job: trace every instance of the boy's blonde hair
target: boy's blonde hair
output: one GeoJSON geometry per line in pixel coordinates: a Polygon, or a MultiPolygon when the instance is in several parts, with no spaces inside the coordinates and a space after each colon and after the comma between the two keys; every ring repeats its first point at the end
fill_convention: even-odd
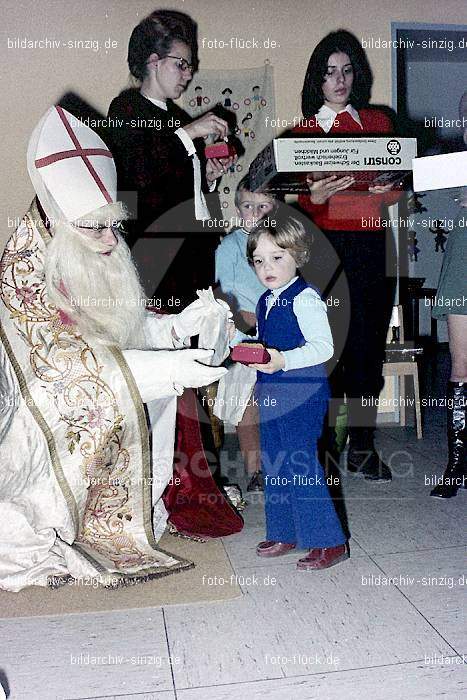
{"type": "Polygon", "coordinates": [[[251,266],[253,263],[253,258],[259,239],[262,234],[266,234],[270,236],[279,247],[289,251],[295,261],[298,268],[302,267],[309,260],[311,247],[313,240],[312,233],[307,233],[302,223],[293,217],[289,216],[284,216],[279,219],[276,218],[276,222],[273,227],[270,222],[264,221],[260,221],[248,236],[247,249],[247,257],[251,266]]]}
{"type": "Polygon", "coordinates": [[[274,197],[271,193],[262,192],[260,188],[254,191],[251,188],[251,183],[249,175],[246,176],[240,180],[237,186],[234,199],[235,205],[238,209],[240,202],[240,196],[242,192],[252,192],[255,194],[260,194],[270,199],[274,205],[276,201],[274,197]]]}

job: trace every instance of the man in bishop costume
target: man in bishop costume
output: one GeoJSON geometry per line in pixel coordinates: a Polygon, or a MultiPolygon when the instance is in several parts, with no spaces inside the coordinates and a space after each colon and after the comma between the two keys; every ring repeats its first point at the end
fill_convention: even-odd
{"type": "Polygon", "coordinates": [[[31,136],[27,153],[28,169],[37,197],[6,246],[0,267],[0,588],[15,592],[27,586],[90,577],[108,586],[132,583],[191,567],[192,563],[174,556],[156,546],[169,520],[182,533],[216,537],[241,530],[242,520],[213,483],[202,450],[194,400],[184,388],[204,386],[220,378],[226,370],[207,366],[211,351],[189,349],[190,336],[198,333],[205,311],[197,301],[176,315],[158,315],[147,310],[140,282],[119,227],[127,214],[117,198],[115,163],[106,145],[93,131],[59,106],[48,109],[31,136]],[[178,417],[176,444],[181,463],[174,468],[174,438],[178,400],[185,414],[178,417]],[[195,472],[191,466],[191,456],[197,455],[195,472]]]}

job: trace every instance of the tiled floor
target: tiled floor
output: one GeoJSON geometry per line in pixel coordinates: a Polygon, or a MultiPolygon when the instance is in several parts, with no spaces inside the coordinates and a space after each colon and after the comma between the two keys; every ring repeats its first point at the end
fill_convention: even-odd
{"type": "Polygon", "coordinates": [[[371,484],[354,475],[343,475],[346,504],[352,535],[350,561],[323,572],[300,572],[295,569],[296,552],[271,562],[256,558],[253,547],[264,535],[261,497],[250,497],[243,532],[225,540],[225,546],[244,596],[229,602],[94,614],[10,620],[1,623],[0,679],[10,687],[10,700],[55,700],[97,698],[136,700],[227,700],[240,698],[248,700],[363,699],[381,700],[441,697],[456,700],[465,696],[467,681],[465,658],[467,643],[462,604],[465,600],[465,513],[467,490],[447,502],[431,499],[424,475],[441,474],[445,459],[444,412],[432,410],[425,415],[425,439],[417,442],[413,428],[385,428],[378,432],[378,445],[392,465],[395,478],[391,484],[371,484]]]}

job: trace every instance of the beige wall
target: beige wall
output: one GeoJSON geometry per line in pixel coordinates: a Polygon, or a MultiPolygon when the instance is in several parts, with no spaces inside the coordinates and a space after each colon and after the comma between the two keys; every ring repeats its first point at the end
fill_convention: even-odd
{"type": "MultiPolygon", "coordinates": [[[[23,215],[33,194],[26,169],[25,156],[29,135],[43,112],[66,91],[75,92],[105,114],[110,100],[127,84],[126,50],[130,31],[144,16],[157,7],[180,9],[190,14],[198,22],[201,64],[206,68],[239,68],[261,65],[267,57],[275,67],[277,117],[287,119],[300,114],[300,91],[309,54],[319,40],[327,33],[338,28],[347,28],[360,38],[375,37],[390,40],[390,21],[460,24],[467,23],[465,0],[340,0],[188,0],[156,3],[145,0],[82,0],[75,2],[53,0],[0,2],[4,35],[1,46],[2,74],[2,139],[0,145],[4,176],[1,191],[0,249],[12,231],[7,221],[23,215]],[[228,41],[235,36],[241,39],[256,39],[262,42],[269,37],[281,46],[274,49],[202,49],[202,38],[228,41]],[[83,48],[9,48],[16,39],[32,40],[99,41],[99,51],[83,48]],[[105,49],[104,42],[109,38],[117,44],[115,48],[105,49]]],[[[367,51],[374,74],[373,102],[391,104],[391,51],[382,49],[371,49],[367,51]]]]}

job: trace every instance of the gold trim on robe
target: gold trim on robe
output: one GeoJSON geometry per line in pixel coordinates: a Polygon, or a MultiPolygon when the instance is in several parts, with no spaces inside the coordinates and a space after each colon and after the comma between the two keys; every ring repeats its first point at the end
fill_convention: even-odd
{"type": "MultiPolygon", "coordinates": [[[[193,566],[191,562],[178,558],[158,548],[152,531],[151,468],[148,428],[143,404],[132,375],[120,350],[88,342],[74,325],[68,325],[47,300],[43,263],[50,235],[42,221],[35,201],[18,228],[7,243],[0,266],[0,311],[2,322],[0,338],[17,379],[23,400],[46,441],[50,463],[74,523],[74,541],[68,541],[86,571],[86,564],[105,586],[132,583],[193,566]]],[[[55,582],[65,575],[62,567],[53,578],[55,582]]],[[[60,538],[60,522],[53,526],[60,538]]]]}

